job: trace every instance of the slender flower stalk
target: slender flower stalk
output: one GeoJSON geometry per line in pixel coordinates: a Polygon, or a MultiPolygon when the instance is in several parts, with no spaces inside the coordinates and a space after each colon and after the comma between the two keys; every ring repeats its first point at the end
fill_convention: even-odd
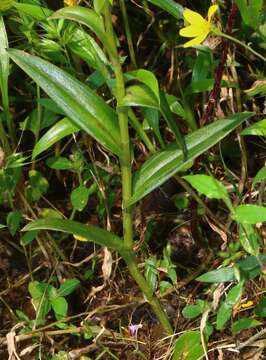
{"type": "Polygon", "coordinates": [[[213,32],[215,35],[220,36],[226,39],[236,43],[252,53],[254,55],[259,58],[265,62],[266,62],[266,58],[261,54],[256,51],[248,45],[246,44],[234,37],[229,35],[222,32],[217,29],[215,32],[213,32]]]}

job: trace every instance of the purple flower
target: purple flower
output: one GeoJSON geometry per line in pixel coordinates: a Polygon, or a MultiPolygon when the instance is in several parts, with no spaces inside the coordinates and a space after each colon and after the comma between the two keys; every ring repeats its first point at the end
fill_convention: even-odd
{"type": "Polygon", "coordinates": [[[132,324],[128,326],[129,335],[133,337],[133,336],[137,336],[138,330],[142,328],[144,326],[141,324],[134,325],[132,324]]]}

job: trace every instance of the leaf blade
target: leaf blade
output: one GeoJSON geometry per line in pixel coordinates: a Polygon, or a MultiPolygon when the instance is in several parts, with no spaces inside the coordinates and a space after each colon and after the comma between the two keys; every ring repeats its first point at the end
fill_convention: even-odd
{"type": "Polygon", "coordinates": [[[253,113],[248,112],[236,114],[223,120],[218,120],[213,123],[193,132],[185,137],[188,153],[187,159],[184,161],[182,152],[175,144],[171,144],[161,151],[157,153],[147,160],[136,174],[134,178],[133,191],[133,195],[127,205],[132,205],[146,195],[166,181],[179,170],[218,142],[244,121],[254,114],[253,113]]]}
{"type": "Polygon", "coordinates": [[[87,225],[74,221],[66,219],[48,218],[43,219],[39,219],[28,224],[22,229],[23,231],[42,230],[50,230],[63,232],[71,234],[84,239],[88,241],[92,241],[102,246],[106,246],[113,249],[117,251],[125,258],[129,257],[133,255],[132,251],[125,247],[122,241],[122,239],[112,233],[92,225],[87,225]]]}
{"type": "Polygon", "coordinates": [[[96,94],[81,82],[77,80],[67,73],[56,66],[46,61],[19,50],[11,49],[9,54],[13,61],[25,71],[62,109],[75,125],[81,128],[109,150],[117,155],[122,156],[122,152],[120,142],[120,134],[118,124],[117,116],[113,109],[108,106],[101,97],[96,94]]]}

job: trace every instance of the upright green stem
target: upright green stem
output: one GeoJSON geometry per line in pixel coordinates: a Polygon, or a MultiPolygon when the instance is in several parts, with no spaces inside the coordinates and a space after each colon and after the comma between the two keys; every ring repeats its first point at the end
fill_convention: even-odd
{"type": "Polygon", "coordinates": [[[132,38],[132,36],[129,24],[125,2],[124,0],[119,0],[119,3],[123,18],[126,35],[129,51],[131,62],[134,68],[137,68],[137,66],[134,48],[132,38]]]}
{"type": "Polygon", "coordinates": [[[234,42],[243,47],[247,50],[249,51],[257,57],[266,62],[266,58],[264,56],[257,52],[249,46],[244,43],[236,38],[224,33],[219,31],[218,30],[217,34],[215,30],[215,34],[229,40],[234,42]]]}
{"type": "Polygon", "coordinates": [[[114,35],[110,10],[109,4],[105,9],[106,33],[108,39],[109,47],[107,50],[109,53],[110,59],[112,63],[116,80],[116,89],[117,111],[119,123],[123,157],[120,158],[122,182],[122,192],[123,202],[122,206],[123,212],[123,220],[124,242],[127,247],[132,248],[133,244],[133,233],[132,210],[131,208],[127,207],[127,203],[131,196],[132,188],[131,160],[130,149],[130,144],[128,128],[128,111],[126,107],[121,107],[120,105],[125,95],[125,87],[123,75],[114,35]]]}
{"type": "Polygon", "coordinates": [[[123,202],[122,206],[123,220],[124,242],[127,250],[123,257],[127,263],[130,272],[153,309],[158,319],[161,323],[167,334],[172,334],[173,330],[168,318],[163,309],[159,301],[154,294],[152,289],[139,270],[137,264],[133,251],[133,224],[132,207],[128,207],[127,205],[132,193],[132,178],[131,165],[130,142],[128,127],[128,111],[126,107],[120,106],[125,95],[125,86],[123,73],[117,49],[113,30],[110,7],[108,3],[105,7],[104,15],[106,28],[106,33],[108,46],[107,50],[114,70],[116,81],[116,89],[115,93],[117,102],[117,111],[121,137],[121,143],[123,156],[120,157],[120,161],[122,181],[122,192],[123,202]],[[127,256],[127,252],[130,254],[127,256]]]}

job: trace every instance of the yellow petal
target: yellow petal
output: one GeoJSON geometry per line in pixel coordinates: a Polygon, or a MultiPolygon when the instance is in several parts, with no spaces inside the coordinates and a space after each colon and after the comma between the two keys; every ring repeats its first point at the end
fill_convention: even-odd
{"type": "Polygon", "coordinates": [[[214,14],[218,9],[218,5],[214,5],[210,6],[210,7],[208,11],[208,22],[210,22],[212,17],[214,14]]]}
{"type": "Polygon", "coordinates": [[[185,28],[182,28],[179,33],[181,36],[186,37],[194,37],[198,36],[202,34],[202,30],[201,27],[195,26],[196,25],[191,25],[185,28]]]}
{"type": "Polygon", "coordinates": [[[185,20],[191,24],[195,25],[199,25],[199,26],[206,23],[207,22],[200,14],[189,9],[185,9],[183,13],[185,20]]]}
{"type": "Polygon", "coordinates": [[[190,47],[195,45],[199,45],[200,44],[204,41],[208,34],[203,34],[189,41],[184,44],[183,45],[184,48],[190,47]]]}

